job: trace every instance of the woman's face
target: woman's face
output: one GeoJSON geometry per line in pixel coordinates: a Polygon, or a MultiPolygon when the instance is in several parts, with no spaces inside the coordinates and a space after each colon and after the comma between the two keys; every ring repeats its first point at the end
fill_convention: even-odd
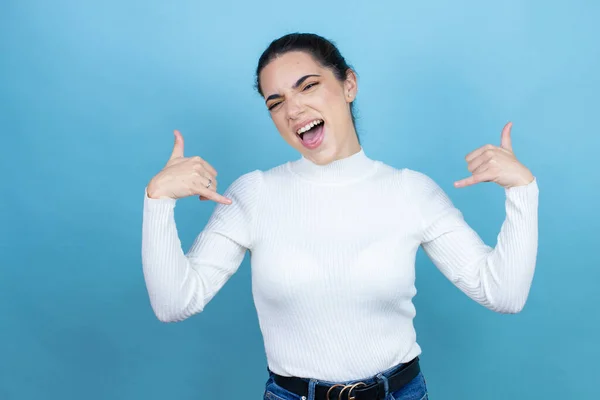
{"type": "Polygon", "coordinates": [[[359,151],[360,147],[352,121],[350,106],[356,95],[357,87],[355,74],[351,71],[343,83],[338,80],[330,69],[322,67],[308,53],[295,51],[286,53],[274,59],[264,67],[260,74],[261,88],[272,119],[284,140],[309,160],[321,165],[349,156],[359,151]]]}

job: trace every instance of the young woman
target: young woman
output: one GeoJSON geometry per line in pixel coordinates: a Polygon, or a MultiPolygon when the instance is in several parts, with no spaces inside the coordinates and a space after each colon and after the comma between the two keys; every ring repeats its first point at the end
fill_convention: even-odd
{"type": "Polygon", "coordinates": [[[355,128],[352,105],[357,93],[357,77],[332,42],[313,34],[291,34],[274,41],[259,59],[256,85],[282,138],[300,153],[300,158],[264,171],[255,170],[238,178],[223,195],[217,193],[216,171],[204,158],[184,156],[183,136],[176,131],[173,152],[167,164],[146,186],[143,221],[143,269],[152,307],[160,321],[179,321],[201,312],[239,266],[247,249],[251,252],[253,294],[263,336],[269,368],[264,398],[305,400],[360,399],[410,400],[427,398],[427,390],[417,357],[421,352],[414,329],[415,257],[420,245],[447,278],[473,300],[499,313],[518,313],[526,303],[536,264],[538,188],[533,174],[515,158],[511,146],[510,123],[503,128],[500,146],[485,145],[465,157],[471,175],[455,184],[456,188],[483,182],[494,182],[505,188],[506,214],[495,248],[488,247],[467,224],[441,188],[425,174],[406,168],[397,169],[368,157],[361,145],[355,128]],[[213,214],[187,254],[182,251],[174,218],[175,201],[189,195],[218,202],[213,214]]]}

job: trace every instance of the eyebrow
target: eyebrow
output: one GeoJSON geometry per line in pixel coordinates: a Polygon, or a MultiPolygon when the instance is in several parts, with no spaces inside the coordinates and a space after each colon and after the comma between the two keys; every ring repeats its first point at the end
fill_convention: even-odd
{"type": "MultiPolygon", "coordinates": [[[[291,87],[296,90],[305,80],[311,77],[320,77],[320,75],[316,74],[310,74],[304,76],[297,80],[295,84],[291,87]]],[[[266,104],[269,100],[276,99],[282,97],[281,95],[277,94],[271,94],[265,101],[266,104]]]]}

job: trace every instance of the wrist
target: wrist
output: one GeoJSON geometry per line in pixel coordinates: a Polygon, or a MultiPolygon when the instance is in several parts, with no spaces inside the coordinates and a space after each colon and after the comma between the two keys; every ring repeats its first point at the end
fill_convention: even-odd
{"type": "Polygon", "coordinates": [[[526,186],[530,184],[534,181],[535,177],[531,174],[527,174],[529,175],[523,177],[513,184],[506,187],[508,189],[518,187],[526,186]]]}
{"type": "Polygon", "coordinates": [[[523,178],[520,183],[519,186],[524,186],[528,185],[534,181],[534,177],[532,173],[530,172],[528,172],[523,178]]]}

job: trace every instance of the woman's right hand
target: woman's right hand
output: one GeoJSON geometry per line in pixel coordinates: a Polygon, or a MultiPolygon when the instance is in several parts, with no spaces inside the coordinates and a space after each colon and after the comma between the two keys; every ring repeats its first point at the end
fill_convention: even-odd
{"type": "Polygon", "coordinates": [[[198,196],[202,200],[213,200],[220,203],[228,205],[232,203],[232,201],[216,192],[217,184],[216,178],[217,174],[216,170],[207,162],[199,156],[188,157],[184,157],[184,141],[180,131],[174,131],[175,141],[172,153],[165,167],[156,175],[152,178],[147,187],[148,196],[155,199],[166,198],[177,199],[190,196],[198,196]]]}

